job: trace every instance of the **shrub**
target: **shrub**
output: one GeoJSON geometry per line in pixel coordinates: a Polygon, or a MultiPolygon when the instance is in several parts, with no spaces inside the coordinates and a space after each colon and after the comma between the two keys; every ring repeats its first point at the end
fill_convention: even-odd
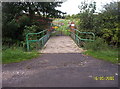
{"type": "Polygon", "coordinates": [[[34,33],[40,28],[38,26],[34,25],[30,26],[25,26],[24,33],[25,36],[27,33],[34,33]]]}
{"type": "Polygon", "coordinates": [[[30,18],[28,16],[24,15],[20,17],[19,16],[18,22],[20,25],[20,26],[24,28],[25,25],[30,25],[31,23],[30,18]]]}
{"type": "MultiPolygon", "coordinates": [[[[24,48],[26,48],[26,35],[29,33],[36,33],[39,28],[38,26],[34,25],[30,26],[25,26],[24,33],[23,31],[24,41],[21,42],[24,48]]],[[[41,38],[40,37],[40,35],[29,35],[29,39],[33,40],[37,40],[37,37],[41,38]]],[[[31,43],[31,49],[34,49],[36,47],[36,43],[31,43]]]]}
{"type": "Polygon", "coordinates": [[[117,46],[120,41],[119,41],[118,37],[119,29],[118,28],[108,29],[107,28],[102,30],[104,40],[105,38],[108,43],[109,44],[117,46]]]}
{"type": "Polygon", "coordinates": [[[6,26],[3,26],[3,30],[2,34],[3,32],[3,37],[2,42],[3,40],[3,44],[7,45],[11,45],[14,44],[16,39],[18,39],[18,31],[19,25],[15,20],[14,18],[13,20],[12,20],[9,22],[7,22],[6,26]]]}
{"type": "Polygon", "coordinates": [[[107,50],[108,49],[108,45],[107,44],[104,40],[105,39],[99,38],[98,38],[93,42],[89,42],[87,43],[86,41],[85,47],[86,49],[90,49],[95,51],[102,50],[107,50]]]}

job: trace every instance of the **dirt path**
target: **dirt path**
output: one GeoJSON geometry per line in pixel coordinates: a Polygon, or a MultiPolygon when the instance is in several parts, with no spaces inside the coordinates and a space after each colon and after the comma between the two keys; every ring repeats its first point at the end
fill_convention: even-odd
{"type": "Polygon", "coordinates": [[[72,39],[68,36],[54,36],[56,37],[51,37],[48,41],[44,47],[40,52],[43,53],[79,53],[83,52],[83,49],[78,47],[72,39]]]}

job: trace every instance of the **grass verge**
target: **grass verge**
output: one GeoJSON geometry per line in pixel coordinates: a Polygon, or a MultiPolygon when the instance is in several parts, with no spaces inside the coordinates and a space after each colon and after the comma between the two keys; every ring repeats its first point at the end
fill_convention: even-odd
{"type": "Polygon", "coordinates": [[[118,63],[118,51],[116,50],[103,50],[99,51],[87,50],[88,51],[84,52],[84,54],[89,55],[95,58],[100,59],[114,63],[118,63]]]}
{"type": "Polygon", "coordinates": [[[14,48],[16,49],[12,48],[11,48],[4,50],[2,53],[2,63],[5,64],[19,62],[23,61],[34,58],[39,56],[39,53],[35,51],[30,52],[26,52],[20,48],[14,48]]]}

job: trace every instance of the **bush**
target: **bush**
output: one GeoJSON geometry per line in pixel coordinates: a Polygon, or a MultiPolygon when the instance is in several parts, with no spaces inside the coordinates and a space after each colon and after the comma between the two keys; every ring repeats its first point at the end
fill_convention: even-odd
{"type": "Polygon", "coordinates": [[[19,29],[18,31],[19,25],[15,20],[14,18],[13,21],[12,19],[9,23],[8,21],[5,27],[3,24],[3,33],[2,31],[3,35],[2,34],[3,38],[3,40],[2,38],[3,44],[7,45],[11,45],[14,44],[16,39],[18,39],[19,35],[19,31],[18,33],[19,29]]]}
{"type": "Polygon", "coordinates": [[[24,32],[23,32],[25,36],[27,33],[33,33],[38,32],[36,31],[40,28],[38,26],[34,25],[30,26],[25,26],[24,32]]]}
{"type": "MultiPolygon", "coordinates": [[[[23,33],[24,39],[25,40],[20,43],[22,43],[24,48],[26,49],[26,35],[29,33],[36,33],[38,31],[39,27],[35,25],[31,25],[33,26],[25,26],[25,28],[23,33]]],[[[27,39],[32,40],[36,40],[41,38],[43,34],[42,33],[40,34],[29,35],[29,38],[27,39]]],[[[37,44],[36,42],[31,42],[30,45],[30,49],[32,49],[32,50],[36,48],[37,44]]]]}
{"type": "Polygon", "coordinates": [[[20,25],[20,26],[24,28],[24,26],[32,24],[31,23],[30,18],[28,16],[24,15],[20,17],[19,16],[18,22],[20,25]]]}
{"type": "Polygon", "coordinates": [[[107,44],[104,40],[105,39],[99,38],[98,38],[93,42],[89,42],[85,44],[85,48],[88,49],[95,50],[93,51],[103,50],[107,50],[109,48],[107,44]]]}
{"type": "Polygon", "coordinates": [[[105,38],[108,43],[109,44],[117,46],[120,41],[119,41],[118,37],[119,29],[118,28],[108,29],[107,28],[102,30],[103,35],[102,38],[103,36],[104,40],[105,38]]]}
{"type": "Polygon", "coordinates": [[[11,22],[8,22],[7,26],[9,29],[9,30],[13,32],[14,31],[18,29],[19,25],[14,18],[11,22]]]}
{"type": "MultiPolygon", "coordinates": [[[[23,31],[24,42],[26,39],[26,35],[29,33],[36,33],[39,28],[38,26],[34,25],[30,26],[25,26],[24,33],[23,31]]],[[[36,40],[37,39],[37,35],[31,35],[30,34],[29,39],[35,39],[36,40]]]]}

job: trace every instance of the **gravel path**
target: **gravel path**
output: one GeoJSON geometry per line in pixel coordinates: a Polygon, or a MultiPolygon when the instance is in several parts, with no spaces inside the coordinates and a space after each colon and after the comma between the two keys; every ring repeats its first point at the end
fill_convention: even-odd
{"type": "Polygon", "coordinates": [[[78,47],[75,43],[71,38],[72,37],[66,36],[54,36],[56,37],[51,37],[48,41],[44,47],[40,52],[43,53],[79,53],[83,52],[83,49],[78,47]]]}

